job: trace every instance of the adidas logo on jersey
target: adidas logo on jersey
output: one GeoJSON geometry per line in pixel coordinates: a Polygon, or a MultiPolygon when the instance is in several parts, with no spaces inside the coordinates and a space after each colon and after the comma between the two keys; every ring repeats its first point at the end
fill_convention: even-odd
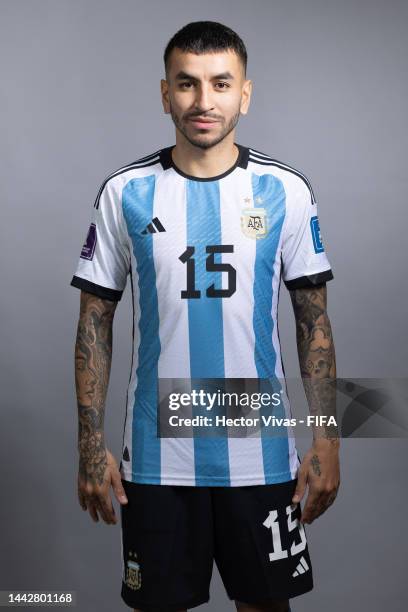
{"type": "Polygon", "coordinates": [[[153,234],[154,233],[159,232],[163,232],[167,231],[165,229],[157,217],[155,217],[147,226],[141,233],[145,235],[149,233],[153,234]]]}
{"type": "Polygon", "coordinates": [[[295,577],[299,576],[299,575],[304,573],[309,570],[309,567],[304,557],[302,556],[299,563],[298,564],[295,571],[293,572],[292,576],[295,577]]]}

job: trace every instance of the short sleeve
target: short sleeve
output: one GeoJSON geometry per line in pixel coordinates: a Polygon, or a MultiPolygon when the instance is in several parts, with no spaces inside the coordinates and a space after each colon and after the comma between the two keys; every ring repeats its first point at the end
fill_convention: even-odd
{"type": "Polygon", "coordinates": [[[119,301],[126,286],[127,276],[130,266],[130,257],[128,244],[124,227],[123,216],[120,208],[121,199],[114,187],[112,181],[108,181],[101,189],[93,208],[90,225],[81,252],[76,270],[70,284],[75,287],[98,296],[103,299],[119,301]]]}
{"type": "Polygon", "coordinates": [[[311,187],[299,177],[292,180],[287,198],[287,209],[283,232],[282,249],[282,274],[286,287],[290,290],[305,287],[312,287],[333,279],[333,274],[323,244],[320,228],[316,202],[311,187]]]}

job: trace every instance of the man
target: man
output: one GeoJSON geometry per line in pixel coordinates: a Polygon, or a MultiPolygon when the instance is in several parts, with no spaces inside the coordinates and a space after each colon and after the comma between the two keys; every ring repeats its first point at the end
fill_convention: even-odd
{"type": "MultiPolygon", "coordinates": [[[[121,506],[123,567],[122,598],[134,610],[176,612],[197,606],[207,601],[214,557],[227,592],[239,611],[289,611],[289,599],[313,589],[312,572],[304,527],[325,511],[335,498],[339,484],[339,440],[324,428],[315,427],[313,445],[300,464],[292,435],[269,436],[264,428],[255,435],[243,437],[218,436],[158,437],[158,380],[176,379],[232,381],[238,379],[272,381],[284,378],[277,328],[278,296],[281,276],[291,294],[297,326],[299,360],[311,412],[317,414],[333,410],[334,398],[329,384],[335,378],[335,357],[329,319],[326,310],[326,282],[333,277],[320,237],[315,199],[310,183],[301,172],[258,151],[235,143],[235,129],[240,115],[248,112],[253,83],[246,79],[247,53],[238,34],[216,22],[195,22],[184,27],[169,41],[164,54],[166,78],[160,82],[164,112],[170,113],[176,128],[176,145],[162,149],[114,172],[103,182],[94,204],[93,217],[72,284],[81,290],[81,304],[75,355],[79,421],[79,502],[95,521],[117,522],[110,495],[110,486],[121,506]],[[131,279],[134,317],[132,359],[120,469],[106,446],[103,429],[104,409],[111,362],[112,321],[129,273],[131,279]],[[309,491],[302,514],[300,504],[308,484],[309,491]]],[[[280,414],[291,416],[287,398],[280,414]]]]}

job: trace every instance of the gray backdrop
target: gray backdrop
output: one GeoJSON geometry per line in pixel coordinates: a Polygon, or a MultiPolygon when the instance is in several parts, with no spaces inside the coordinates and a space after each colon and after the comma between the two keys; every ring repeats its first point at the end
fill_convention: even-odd
{"type": "MultiPolygon", "coordinates": [[[[1,493],[0,589],[76,589],[80,612],[126,610],[119,596],[121,564],[118,526],[95,525],[76,500],[76,407],[74,391],[73,353],[80,293],[69,285],[89,223],[94,197],[104,177],[111,171],[174,141],[174,129],[169,117],[162,114],[159,92],[164,46],[174,32],[190,20],[216,19],[237,30],[246,42],[249,55],[249,76],[254,82],[252,108],[239,127],[237,142],[259,149],[301,169],[311,180],[317,196],[323,237],[335,276],[329,287],[329,309],[335,337],[340,377],[405,377],[407,360],[406,310],[407,306],[406,268],[407,176],[406,170],[407,2],[392,0],[351,0],[208,1],[3,0],[1,6],[0,54],[2,65],[1,92],[1,263],[1,493]]],[[[307,529],[315,575],[315,590],[292,601],[294,612],[406,610],[406,484],[407,442],[403,440],[356,440],[342,443],[342,487],[335,505],[307,529]]],[[[106,426],[109,447],[119,456],[131,349],[131,301],[128,287],[115,318],[113,367],[107,405],[106,426]]],[[[281,291],[280,332],[287,376],[298,375],[293,317],[287,291],[281,291]]],[[[210,604],[198,609],[221,612],[233,609],[214,566],[210,604]]],[[[301,454],[308,448],[308,440],[298,441],[301,454]]]]}

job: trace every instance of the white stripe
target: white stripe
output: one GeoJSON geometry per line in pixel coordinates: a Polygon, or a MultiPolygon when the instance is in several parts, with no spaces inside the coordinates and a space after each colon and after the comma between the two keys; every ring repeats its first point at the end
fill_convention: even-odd
{"type": "Polygon", "coordinates": [[[134,328],[133,359],[132,370],[128,389],[126,415],[122,453],[122,457],[124,449],[127,445],[130,460],[126,462],[122,459],[122,476],[124,480],[132,481],[132,440],[133,418],[135,399],[135,392],[137,384],[138,351],[140,340],[139,322],[140,318],[139,295],[140,296],[137,269],[137,263],[133,253],[133,250],[130,244],[132,276],[134,297],[133,324],[134,328]]]}
{"type": "MultiPolygon", "coordinates": [[[[158,378],[181,378],[190,379],[188,300],[180,298],[179,292],[186,286],[186,266],[180,262],[177,266],[179,256],[187,249],[187,231],[185,189],[186,184],[185,179],[174,172],[160,174],[156,182],[153,217],[158,217],[165,228],[167,232],[156,233],[153,237],[154,262],[156,273],[156,285],[160,323],[159,330],[161,349],[158,365],[158,378]],[[169,261],[175,262],[169,267],[169,261]]],[[[192,436],[188,438],[161,438],[161,484],[176,484],[195,485],[194,440],[192,436]]]]}
{"type": "MultiPolygon", "coordinates": [[[[282,242],[282,231],[280,238],[275,261],[274,266],[272,302],[272,319],[274,322],[272,336],[272,342],[276,356],[275,375],[281,383],[283,392],[281,396],[286,418],[290,419],[292,417],[289,399],[287,395],[287,391],[282,362],[281,348],[278,333],[278,309],[279,289],[281,270],[281,259],[280,255],[282,242]]],[[[291,474],[291,478],[295,478],[298,467],[298,458],[292,426],[287,428],[288,439],[289,469],[291,474]]]]}
{"type": "MultiPolygon", "coordinates": [[[[283,184],[285,192],[285,219],[283,224],[275,261],[274,266],[272,309],[272,315],[274,323],[272,338],[273,346],[276,353],[276,362],[275,373],[282,383],[282,391],[283,389],[282,399],[286,417],[291,419],[292,415],[284,375],[282,363],[281,348],[278,333],[278,314],[279,282],[281,275],[281,259],[280,255],[282,246],[282,242],[287,222],[288,204],[288,198],[293,197],[296,187],[294,175],[280,169],[274,169],[274,174],[283,184]]],[[[293,480],[296,476],[298,471],[299,463],[294,432],[292,427],[287,427],[288,437],[289,468],[293,480]]],[[[255,174],[263,174],[263,169],[259,165],[252,168],[255,174]]]]}
{"type": "MultiPolygon", "coordinates": [[[[275,374],[281,383],[282,387],[282,400],[286,418],[292,418],[291,408],[287,392],[286,379],[285,381],[282,361],[281,348],[278,333],[278,309],[279,287],[279,281],[281,273],[281,259],[280,255],[282,240],[282,232],[280,239],[274,266],[272,308],[272,316],[274,323],[272,337],[272,341],[276,356],[275,374]]],[[[288,438],[289,467],[292,478],[295,478],[299,464],[296,446],[295,445],[295,439],[292,426],[287,428],[288,438]]]]}
{"type": "Polygon", "coordinates": [[[309,567],[306,561],[303,556],[302,556],[300,560],[300,564],[302,564],[302,565],[306,571],[307,569],[308,571],[309,567]]]}
{"type": "Polygon", "coordinates": [[[284,375],[282,365],[280,344],[278,334],[278,303],[281,267],[281,259],[280,255],[282,239],[282,233],[281,233],[275,259],[272,283],[272,307],[271,314],[273,322],[272,339],[273,347],[276,355],[275,374],[277,378],[282,379],[284,375]]]}
{"type": "MultiPolygon", "coordinates": [[[[222,244],[234,244],[234,253],[222,255],[222,262],[233,264],[234,260],[241,262],[237,274],[237,284],[236,291],[230,298],[222,300],[224,348],[224,366],[226,378],[258,378],[254,354],[255,338],[252,324],[253,314],[253,299],[254,269],[256,253],[256,241],[244,236],[241,229],[241,210],[253,206],[252,195],[251,174],[246,172],[239,173],[237,171],[220,181],[221,226],[222,244]],[[245,198],[251,198],[251,203],[245,203],[245,198]]],[[[254,435],[244,438],[228,438],[228,445],[231,486],[258,484],[265,484],[262,448],[262,440],[259,431],[254,435]]],[[[226,287],[227,275],[223,274],[223,288],[226,287]]]]}

